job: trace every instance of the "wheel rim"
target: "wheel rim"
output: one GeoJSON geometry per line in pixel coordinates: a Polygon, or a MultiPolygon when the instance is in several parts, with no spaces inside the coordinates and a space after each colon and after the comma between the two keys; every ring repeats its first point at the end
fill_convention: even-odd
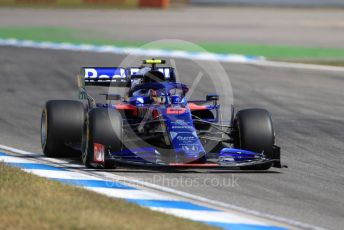
{"type": "Polygon", "coordinates": [[[42,114],[41,123],[41,144],[43,149],[44,149],[46,145],[48,128],[47,121],[47,115],[45,109],[42,114]]]}

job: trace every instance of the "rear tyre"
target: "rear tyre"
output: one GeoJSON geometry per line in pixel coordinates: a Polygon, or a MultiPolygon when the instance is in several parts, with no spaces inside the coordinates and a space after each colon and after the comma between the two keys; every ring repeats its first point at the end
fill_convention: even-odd
{"type": "Polygon", "coordinates": [[[41,115],[41,145],[45,156],[57,158],[62,157],[80,156],[81,152],[78,148],[80,149],[85,114],[83,105],[80,101],[62,100],[51,100],[46,103],[41,115]]]}
{"type": "Polygon", "coordinates": [[[94,151],[95,143],[103,145],[105,147],[105,152],[108,148],[112,152],[117,152],[122,150],[122,139],[123,127],[122,117],[120,113],[116,110],[110,110],[103,108],[95,108],[89,112],[87,119],[86,119],[83,136],[83,143],[82,147],[83,151],[82,158],[83,162],[87,168],[113,168],[116,166],[110,162],[106,160],[106,151],[104,154],[104,162],[95,162],[95,156],[94,151]]]}
{"type": "MultiPolygon", "coordinates": [[[[273,155],[273,147],[275,140],[274,130],[271,118],[269,112],[264,109],[245,109],[237,112],[234,122],[234,127],[236,134],[234,147],[240,149],[247,150],[259,153],[263,152],[267,158],[271,159],[273,155]]],[[[242,167],[242,169],[253,170],[265,170],[269,169],[272,165],[272,163],[266,163],[266,164],[254,166],[248,166],[242,167]]]]}

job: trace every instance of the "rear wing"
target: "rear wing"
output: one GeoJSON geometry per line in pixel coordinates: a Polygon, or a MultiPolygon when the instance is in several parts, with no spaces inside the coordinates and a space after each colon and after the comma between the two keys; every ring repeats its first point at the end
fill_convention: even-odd
{"type": "MultiPolygon", "coordinates": [[[[127,68],[119,67],[82,67],[79,75],[78,76],[78,83],[80,88],[84,88],[86,86],[105,86],[110,87],[108,86],[119,87],[130,87],[132,82],[135,78],[139,78],[142,76],[142,72],[152,69],[148,67],[131,67],[127,68]]],[[[164,74],[166,81],[171,81],[175,83],[176,79],[173,67],[159,67],[155,69],[164,74]]]]}
{"type": "MultiPolygon", "coordinates": [[[[165,79],[165,81],[176,82],[176,78],[174,68],[172,67],[157,67],[153,69],[156,70],[160,71],[164,75],[165,79]]],[[[126,69],[127,75],[130,79],[133,78],[138,75],[141,75],[142,70],[151,70],[154,68],[144,67],[131,67],[126,69]]]]}
{"type": "Polygon", "coordinates": [[[79,79],[80,83],[84,86],[120,86],[125,87],[129,84],[130,80],[126,73],[126,69],[125,68],[117,67],[82,67],[80,72],[79,79]]]}

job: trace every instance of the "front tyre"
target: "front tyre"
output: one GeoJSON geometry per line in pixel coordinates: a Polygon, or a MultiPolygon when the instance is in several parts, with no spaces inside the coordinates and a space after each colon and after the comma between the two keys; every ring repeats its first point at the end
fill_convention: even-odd
{"type": "Polygon", "coordinates": [[[51,100],[46,103],[43,109],[41,119],[41,144],[44,155],[48,157],[68,157],[80,155],[80,148],[85,114],[84,110],[84,106],[80,101],[62,100],[51,100]]]}
{"type": "MultiPolygon", "coordinates": [[[[254,152],[261,153],[263,152],[268,159],[273,159],[273,146],[275,142],[275,137],[274,130],[272,122],[271,117],[268,111],[264,109],[245,109],[237,112],[234,122],[234,129],[236,133],[234,147],[239,149],[248,150],[254,152]]],[[[253,170],[266,170],[273,166],[271,162],[270,162],[262,165],[252,166],[248,166],[242,167],[242,169],[253,170]]]]}
{"type": "Polygon", "coordinates": [[[82,158],[83,162],[87,168],[112,168],[115,166],[106,160],[107,150],[109,150],[112,152],[117,152],[122,150],[122,139],[123,127],[122,117],[120,113],[116,110],[110,110],[103,108],[95,108],[90,111],[86,120],[84,129],[83,138],[83,150],[82,158]]]}

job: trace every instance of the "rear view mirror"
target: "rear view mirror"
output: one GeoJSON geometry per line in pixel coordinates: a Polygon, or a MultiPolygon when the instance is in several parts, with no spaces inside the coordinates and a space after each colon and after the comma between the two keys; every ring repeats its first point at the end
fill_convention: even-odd
{"type": "Polygon", "coordinates": [[[219,95],[217,94],[209,94],[206,96],[206,100],[209,101],[215,101],[219,100],[219,95]]]}

